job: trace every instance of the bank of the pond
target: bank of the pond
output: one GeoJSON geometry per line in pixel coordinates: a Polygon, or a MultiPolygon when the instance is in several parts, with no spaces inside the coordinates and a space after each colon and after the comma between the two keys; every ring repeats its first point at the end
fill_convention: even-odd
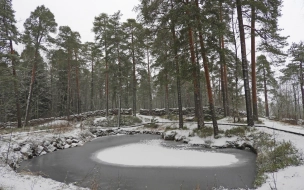
{"type": "MultiPolygon", "coordinates": [[[[116,188],[127,189],[181,189],[194,189],[198,184],[201,188],[208,187],[216,187],[223,186],[227,188],[252,188],[255,175],[255,154],[248,151],[244,151],[233,149],[212,150],[217,153],[233,155],[238,159],[237,163],[228,166],[212,167],[155,167],[150,166],[142,167],[123,166],[119,165],[96,162],[91,156],[95,153],[110,148],[122,146],[143,141],[159,139],[162,138],[158,135],[138,134],[136,135],[108,136],[95,139],[93,141],[85,143],[82,147],[62,150],[26,161],[21,163],[21,169],[26,168],[34,172],[39,171],[48,175],[49,177],[58,181],[70,183],[75,182],[79,185],[85,187],[91,187],[93,184],[106,189],[112,189],[116,188]]],[[[180,148],[181,142],[175,142],[171,141],[166,145],[175,148],[180,148]]],[[[128,155],[122,154],[118,156],[127,159],[128,155]]],[[[201,146],[194,149],[203,150],[201,146]]],[[[136,154],[143,154],[141,151],[136,154]]]]}

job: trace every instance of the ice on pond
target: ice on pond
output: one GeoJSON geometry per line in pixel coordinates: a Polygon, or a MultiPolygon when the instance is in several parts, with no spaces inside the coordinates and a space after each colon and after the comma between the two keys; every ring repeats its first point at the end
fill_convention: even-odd
{"type": "Polygon", "coordinates": [[[151,140],[149,141],[144,141],[137,143],[130,144],[108,148],[98,152],[94,155],[94,159],[104,162],[112,164],[116,164],[128,166],[150,166],[154,167],[158,166],[163,167],[207,167],[222,166],[226,166],[239,162],[235,155],[231,154],[197,150],[181,149],[179,148],[165,147],[161,145],[162,140],[151,140]]]}

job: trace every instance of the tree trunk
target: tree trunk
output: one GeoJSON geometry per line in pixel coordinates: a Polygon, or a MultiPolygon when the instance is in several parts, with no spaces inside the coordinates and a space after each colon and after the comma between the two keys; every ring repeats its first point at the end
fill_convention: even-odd
{"type": "Polygon", "coordinates": [[[152,113],[152,94],[151,83],[151,79],[150,66],[149,51],[148,46],[148,42],[147,44],[147,48],[146,53],[147,51],[147,56],[148,72],[148,77],[149,93],[149,115],[153,114],[152,113]]]}
{"type": "MultiPolygon", "coordinates": [[[[194,95],[195,111],[195,115],[197,119],[197,125],[198,129],[204,127],[204,121],[202,109],[201,100],[200,90],[199,83],[199,77],[197,71],[198,68],[197,67],[195,59],[196,59],[195,54],[193,38],[193,32],[191,27],[189,23],[188,28],[188,33],[189,43],[190,53],[192,68],[193,81],[194,91],[194,95]]],[[[187,4],[189,4],[189,0],[186,0],[187,4]]],[[[189,14],[188,10],[187,13],[188,14],[189,14]]]]}
{"type": "Polygon", "coordinates": [[[109,82],[108,69],[108,65],[107,48],[107,41],[106,24],[107,22],[105,18],[104,20],[104,30],[105,34],[104,43],[105,55],[106,71],[106,79],[105,84],[106,92],[105,90],[106,98],[106,117],[110,116],[109,115],[109,82]]]}
{"type": "Polygon", "coordinates": [[[13,58],[14,52],[12,40],[10,40],[10,47],[11,55],[12,71],[14,79],[14,91],[16,104],[16,108],[17,114],[16,112],[17,118],[17,127],[20,128],[22,127],[21,115],[20,111],[19,94],[18,86],[17,81],[18,79],[17,78],[14,57],[13,58]]]}
{"type": "Polygon", "coordinates": [[[297,101],[296,92],[295,85],[297,84],[293,84],[293,90],[294,96],[294,100],[295,104],[294,102],[295,110],[295,120],[297,124],[297,113],[298,115],[297,110],[297,101]]]}
{"type": "Polygon", "coordinates": [[[169,92],[168,81],[167,83],[168,79],[168,73],[166,72],[165,78],[166,77],[165,92],[165,103],[166,113],[168,116],[169,112],[169,92]]]}
{"type": "Polygon", "coordinates": [[[133,30],[131,36],[132,51],[132,55],[133,71],[133,116],[136,116],[136,82],[137,84],[136,79],[136,70],[135,55],[134,50],[135,52],[134,47],[134,37],[133,30]]]}
{"type": "Polygon", "coordinates": [[[79,76],[79,70],[78,59],[76,51],[73,53],[75,53],[76,67],[76,80],[77,96],[77,114],[80,114],[81,112],[81,104],[80,95],[80,91],[79,76]]]}
{"type": "Polygon", "coordinates": [[[91,92],[90,107],[90,111],[94,110],[93,109],[93,105],[94,91],[94,65],[93,56],[91,59],[91,92]]]}
{"type": "Polygon", "coordinates": [[[250,94],[250,90],[248,76],[248,65],[246,55],[246,50],[245,37],[243,21],[242,13],[242,9],[241,0],[236,0],[237,6],[237,12],[239,25],[240,39],[241,48],[242,62],[243,78],[244,82],[245,94],[246,108],[247,118],[247,122],[248,126],[253,126],[254,124],[252,116],[251,99],[250,94]]]}
{"type": "MultiPolygon", "coordinates": [[[[173,36],[174,55],[174,59],[176,75],[177,87],[178,104],[179,120],[179,128],[183,128],[183,114],[182,107],[181,90],[181,84],[179,62],[178,53],[177,40],[176,36],[175,25],[173,21],[172,20],[171,32],[173,36]]],[[[173,5],[172,0],[171,1],[171,7],[173,10],[173,5]]]]}
{"type": "Polygon", "coordinates": [[[302,109],[304,115],[304,83],[303,68],[303,60],[301,60],[300,65],[300,85],[301,89],[302,103],[303,111],[302,109]]]}
{"type": "Polygon", "coordinates": [[[29,116],[30,112],[29,114],[31,107],[31,102],[33,90],[35,79],[37,67],[38,61],[38,49],[36,46],[35,52],[35,56],[32,70],[31,79],[29,90],[27,101],[25,113],[25,119],[23,128],[24,127],[28,125],[29,116]]]}
{"type": "Polygon", "coordinates": [[[234,23],[234,19],[233,14],[234,16],[234,11],[232,11],[231,19],[233,36],[233,40],[235,52],[235,57],[234,55],[235,63],[235,104],[234,102],[235,107],[233,111],[234,113],[233,115],[234,119],[234,123],[236,122],[235,118],[237,115],[238,121],[239,122],[240,120],[238,108],[238,97],[239,99],[238,90],[238,59],[238,54],[237,47],[236,36],[234,23]]]}
{"type": "Polygon", "coordinates": [[[256,68],[255,51],[255,6],[252,6],[251,11],[251,61],[252,79],[252,97],[253,115],[253,119],[254,121],[258,121],[258,112],[257,99],[257,95],[256,78],[256,68]]]}
{"type": "Polygon", "coordinates": [[[266,77],[265,66],[263,66],[263,78],[264,88],[265,102],[265,107],[266,117],[269,117],[269,110],[268,103],[267,86],[266,77]]]}
{"type": "MultiPolygon", "coordinates": [[[[224,115],[225,117],[229,115],[228,97],[228,90],[227,73],[227,67],[225,59],[225,46],[223,34],[221,34],[219,40],[220,38],[220,43],[219,45],[220,49],[220,53],[221,71],[222,89],[223,105],[224,111],[224,115]]],[[[220,0],[220,19],[221,23],[223,22],[222,9],[222,3],[220,0]]]]}
{"type": "MultiPolygon", "coordinates": [[[[201,49],[201,55],[203,60],[203,64],[205,73],[206,83],[208,95],[209,105],[209,107],[211,114],[213,125],[214,132],[214,136],[217,136],[218,134],[218,126],[214,107],[214,103],[212,93],[212,89],[210,79],[210,75],[208,66],[208,62],[204,43],[201,30],[202,30],[201,23],[200,25],[200,21],[197,17],[196,19],[199,24],[198,23],[199,29],[199,38],[201,49]]],[[[196,0],[196,5],[199,10],[198,0],[196,0]]]]}
{"type": "Polygon", "coordinates": [[[71,73],[71,69],[70,58],[70,50],[68,50],[68,68],[67,66],[68,72],[68,76],[67,81],[68,79],[67,86],[67,104],[66,113],[68,121],[69,121],[70,109],[70,89],[71,91],[70,87],[71,79],[70,81],[71,75],[70,77],[71,73]]]}

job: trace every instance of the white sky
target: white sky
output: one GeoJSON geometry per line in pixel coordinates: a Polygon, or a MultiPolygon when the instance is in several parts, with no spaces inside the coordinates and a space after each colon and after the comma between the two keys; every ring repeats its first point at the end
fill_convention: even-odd
{"type": "MultiPolygon", "coordinates": [[[[77,31],[80,33],[83,42],[90,41],[94,41],[94,35],[91,31],[93,25],[94,17],[104,12],[110,15],[119,10],[123,13],[122,22],[129,18],[136,18],[136,14],[133,10],[134,6],[139,5],[139,0],[84,0],[13,0],[13,7],[16,12],[15,16],[18,23],[17,25],[20,31],[22,31],[24,21],[30,16],[30,12],[34,11],[36,7],[43,4],[48,8],[49,8],[54,15],[58,26],[68,25],[73,31],[77,31]]],[[[284,0],[284,6],[282,10],[283,15],[279,20],[280,27],[285,30],[281,33],[284,35],[289,35],[290,37],[288,41],[291,45],[291,42],[299,42],[300,40],[304,40],[303,36],[304,32],[304,0],[284,0]]]]}

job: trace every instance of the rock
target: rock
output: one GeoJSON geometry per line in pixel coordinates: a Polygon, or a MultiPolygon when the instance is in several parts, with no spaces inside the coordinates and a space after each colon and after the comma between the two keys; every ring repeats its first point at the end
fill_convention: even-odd
{"type": "Polygon", "coordinates": [[[71,147],[75,147],[78,146],[78,143],[73,143],[72,142],[71,147]]]}
{"type": "Polygon", "coordinates": [[[20,151],[23,155],[27,157],[31,157],[33,152],[33,151],[30,144],[25,144],[21,149],[20,151]]]}
{"type": "Polygon", "coordinates": [[[186,138],[184,138],[183,141],[183,143],[188,144],[190,141],[190,139],[186,138]]]}
{"type": "Polygon", "coordinates": [[[66,143],[70,145],[70,143],[71,145],[73,141],[71,139],[67,139],[66,142],[66,143]]]}
{"type": "Polygon", "coordinates": [[[70,144],[66,144],[64,147],[64,149],[70,148],[72,146],[70,144]]]}
{"type": "Polygon", "coordinates": [[[46,140],[46,141],[43,142],[43,145],[46,147],[50,145],[51,143],[50,142],[46,140]]]}
{"type": "Polygon", "coordinates": [[[73,140],[72,138],[72,143],[78,143],[79,141],[79,140],[74,138],[73,140]]]}
{"type": "Polygon", "coordinates": [[[36,147],[34,152],[35,156],[40,156],[43,151],[44,151],[44,147],[40,145],[36,147]]]}
{"type": "Polygon", "coordinates": [[[14,151],[20,151],[21,149],[21,147],[17,144],[13,144],[12,148],[13,148],[14,151]]]}
{"type": "Polygon", "coordinates": [[[83,141],[79,141],[78,146],[83,146],[84,144],[84,142],[83,141]]]}
{"type": "Polygon", "coordinates": [[[47,154],[47,152],[46,151],[42,151],[40,154],[40,156],[47,154]]]}
{"type": "Polygon", "coordinates": [[[164,140],[174,140],[176,135],[176,132],[174,131],[168,131],[164,133],[163,136],[164,140]]]}
{"type": "Polygon", "coordinates": [[[58,149],[54,146],[50,144],[47,148],[48,153],[49,152],[53,152],[57,150],[58,149]]]}
{"type": "Polygon", "coordinates": [[[181,141],[186,138],[185,136],[178,134],[177,135],[176,134],[174,138],[175,140],[176,141],[181,141]]]}

